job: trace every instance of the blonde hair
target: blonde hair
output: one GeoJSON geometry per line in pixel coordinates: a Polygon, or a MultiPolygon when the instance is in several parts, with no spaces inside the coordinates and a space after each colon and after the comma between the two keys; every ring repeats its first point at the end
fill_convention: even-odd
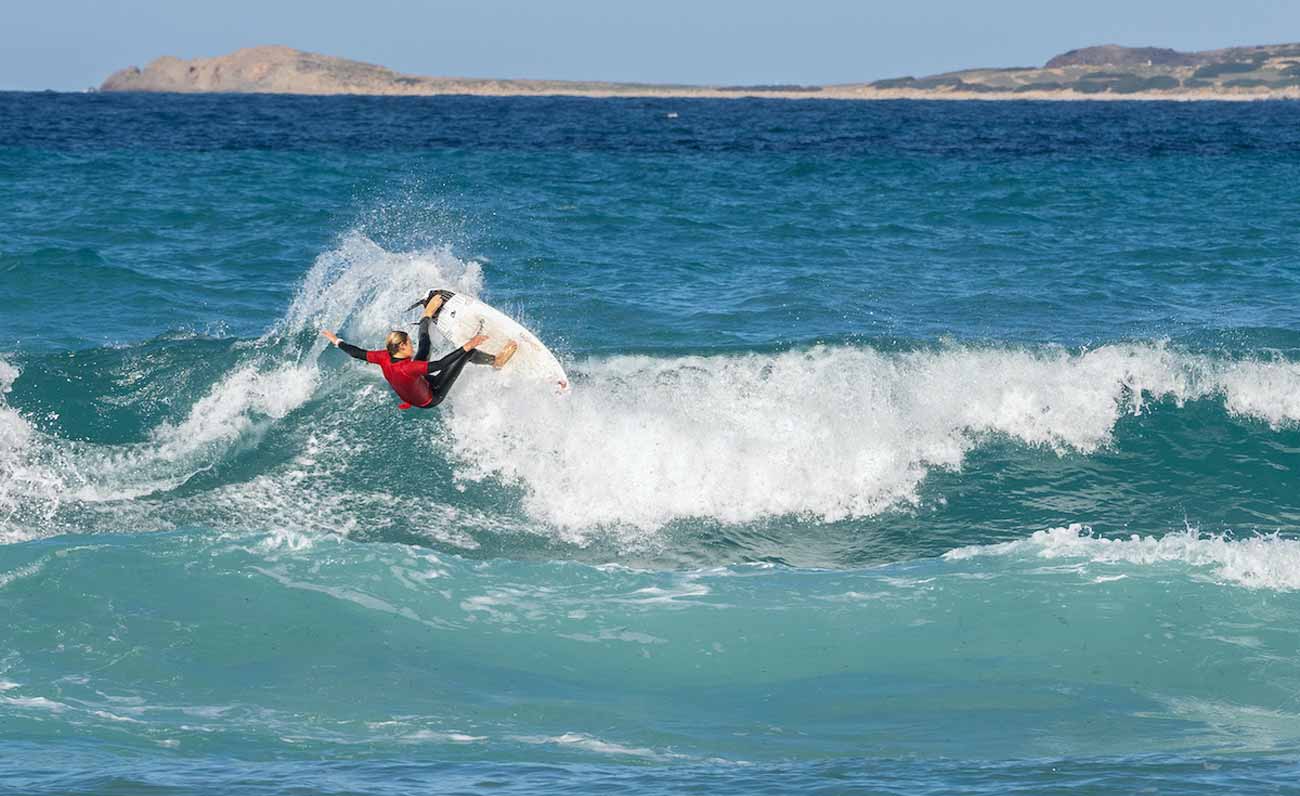
{"type": "Polygon", "coordinates": [[[407,332],[403,331],[391,331],[387,336],[385,346],[390,356],[395,356],[403,345],[409,342],[410,338],[407,332]]]}

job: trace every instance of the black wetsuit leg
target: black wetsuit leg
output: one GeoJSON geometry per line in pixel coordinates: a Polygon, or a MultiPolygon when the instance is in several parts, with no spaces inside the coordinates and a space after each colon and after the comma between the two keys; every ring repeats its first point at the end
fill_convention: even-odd
{"type": "MultiPolygon", "coordinates": [[[[418,347],[413,359],[417,361],[427,361],[431,350],[431,343],[429,333],[430,318],[422,318],[419,326],[418,347]]],[[[470,362],[482,365],[490,365],[495,364],[495,356],[474,348],[470,353],[470,362]]],[[[364,352],[361,358],[364,359],[364,352]]]]}
{"type": "Polygon", "coordinates": [[[478,364],[492,364],[496,357],[474,349],[469,351],[459,348],[436,362],[430,362],[429,371],[425,378],[433,394],[433,401],[421,408],[430,408],[442,403],[467,362],[474,362],[478,364]]]}
{"type": "MultiPolygon", "coordinates": [[[[460,374],[467,361],[477,364],[495,364],[495,356],[473,349],[467,352],[462,347],[457,349],[435,362],[430,363],[425,378],[433,394],[433,400],[422,408],[431,408],[441,403],[460,374]]],[[[431,318],[426,317],[421,319],[419,326],[418,348],[413,359],[417,361],[427,361],[431,348],[429,329],[431,318]]]]}

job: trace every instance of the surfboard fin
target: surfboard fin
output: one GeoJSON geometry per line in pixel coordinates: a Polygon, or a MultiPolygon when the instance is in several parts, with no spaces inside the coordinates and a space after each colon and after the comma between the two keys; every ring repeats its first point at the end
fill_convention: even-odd
{"type": "Polygon", "coordinates": [[[407,307],[404,311],[409,311],[418,307],[422,308],[426,306],[431,299],[436,295],[441,295],[444,301],[444,303],[455,295],[452,291],[439,289],[431,289],[426,296],[407,307]]]}

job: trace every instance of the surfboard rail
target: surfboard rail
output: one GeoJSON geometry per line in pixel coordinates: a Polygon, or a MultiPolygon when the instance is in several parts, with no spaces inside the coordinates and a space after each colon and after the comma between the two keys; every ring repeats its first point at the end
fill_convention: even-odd
{"type": "MultiPolygon", "coordinates": [[[[444,303],[434,315],[434,325],[450,342],[460,345],[479,333],[489,337],[478,349],[496,356],[510,339],[519,345],[514,355],[502,370],[518,376],[554,383],[562,392],[569,388],[569,378],[557,357],[534,333],[497,308],[463,293],[451,293],[447,291],[431,291],[425,300],[437,293],[444,295],[444,303]]],[[[423,300],[412,306],[423,306],[423,300]]]]}

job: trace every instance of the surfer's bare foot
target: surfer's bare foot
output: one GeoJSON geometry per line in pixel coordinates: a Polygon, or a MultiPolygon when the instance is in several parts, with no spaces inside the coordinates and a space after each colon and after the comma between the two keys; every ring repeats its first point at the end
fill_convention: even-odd
{"type": "Polygon", "coordinates": [[[468,352],[489,339],[488,335],[480,335],[475,336],[464,344],[463,349],[468,352]]]}
{"type": "Polygon", "coordinates": [[[442,305],[444,300],[441,294],[436,294],[426,303],[423,317],[432,317],[442,305]]]}
{"type": "Polygon", "coordinates": [[[501,352],[496,355],[493,367],[498,370],[504,367],[517,350],[517,344],[514,340],[510,340],[503,348],[501,352]]]}

